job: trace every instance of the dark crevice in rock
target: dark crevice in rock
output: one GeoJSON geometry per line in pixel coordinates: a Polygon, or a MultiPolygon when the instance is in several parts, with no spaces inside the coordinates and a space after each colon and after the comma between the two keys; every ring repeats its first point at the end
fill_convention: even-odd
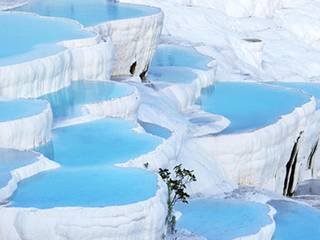
{"type": "Polygon", "coordinates": [[[283,194],[285,196],[292,196],[294,192],[293,185],[294,185],[295,175],[298,159],[299,148],[299,144],[301,136],[303,132],[302,131],[293,146],[289,160],[286,165],[286,174],[284,183],[283,194]]]}
{"type": "Polygon", "coordinates": [[[318,139],[312,148],[308,158],[308,167],[309,171],[311,169],[313,164],[314,156],[318,148],[319,139],[318,139]]]}
{"type": "Polygon", "coordinates": [[[137,62],[135,61],[130,67],[130,74],[133,75],[134,75],[136,70],[137,62]]]}
{"type": "Polygon", "coordinates": [[[146,68],[139,76],[142,82],[144,82],[148,79],[146,78],[147,76],[148,71],[149,67],[149,64],[146,68]]]}

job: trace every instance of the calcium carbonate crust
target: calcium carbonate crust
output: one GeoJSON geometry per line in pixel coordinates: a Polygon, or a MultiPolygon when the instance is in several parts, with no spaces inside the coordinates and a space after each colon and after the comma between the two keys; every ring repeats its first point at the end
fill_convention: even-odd
{"type": "Polygon", "coordinates": [[[0,11],[3,11],[12,9],[25,5],[27,2],[27,0],[1,0],[0,5],[0,11]]]}
{"type": "Polygon", "coordinates": [[[159,9],[156,13],[146,16],[134,18],[108,21],[88,28],[87,29],[94,31],[100,35],[102,39],[110,38],[114,46],[114,54],[112,72],[112,76],[138,76],[142,73],[147,71],[157,45],[162,30],[163,22],[163,12],[159,9]],[[131,68],[132,72],[129,72],[131,68]]]}
{"type": "Polygon", "coordinates": [[[35,115],[28,117],[21,118],[10,121],[0,122],[0,148],[9,148],[22,150],[31,149],[46,143],[50,140],[51,136],[52,122],[52,113],[51,108],[49,103],[47,103],[44,109],[39,113],[35,115]]]}
{"type": "MultiPolygon", "coordinates": [[[[105,101],[89,104],[84,105],[83,107],[88,114],[92,116],[101,117],[110,117],[127,118],[127,119],[131,118],[135,118],[140,102],[140,98],[138,90],[134,87],[132,87],[133,89],[132,93],[127,96],[120,97],[105,101]]],[[[121,83],[116,83],[119,84],[121,83]]]]}
{"type": "Polygon", "coordinates": [[[228,15],[232,17],[271,17],[274,15],[275,11],[281,8],[286,6],[286,4],[292,0],[241,0],[237,1],[229,0],[214,0],[216,1],[208,0],[173,0],[177,3],[186,6],[213,8],[224,12],[228,15]]]}

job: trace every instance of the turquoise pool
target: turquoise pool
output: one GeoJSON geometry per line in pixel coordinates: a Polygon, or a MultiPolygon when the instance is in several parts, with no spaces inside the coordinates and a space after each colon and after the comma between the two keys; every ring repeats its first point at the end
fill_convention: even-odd
{"type": "Polygon", "coordinates": [[[186,67],[204,70],[208,69],[208,64],[213,60],[209,57],[201,54],[191,47],[178,46],[178,45],[163,44],[159,45],[156,51],[151,64],[151,70],[155,67],[166,67],[170,66],[174,67],[186,67]]]}
{"type": "Polygon", "coordinates": [[[47,102],[42,100],[20,99],[10,100],[6,100],[0,99],[0,122],[12,121],[17,119],[29,117],[40,114],[42,112],[47,108],[47,102]]]}
{"type": "Polygon", "coordinates": [[[320,83],[316,83],[298,82],[274,82],[271,84],[279,86],[287,87],[295,89],[299,91],[302,91],[315,97],[318,101],[317,107],[319,110],[320,106],[319,102],[320,98],[320,83]]]}
{"type": "Polygon", "coordinates": [[[56,45],[56,43],[65,40],[87,38],[95,36],[95,34],[89,32],[83,31],[79,25],[71,21],[67,21],[63,19],[57,19],[41,18],[36,15],[11,12],[0,12],[0,26],[1,24],[0,33],[0,44],[1,48],[0,55],[0,66],[3,66],[20,63],[55,54],[65,49],[61,46],[56,45]]]}
{"type": "Polygon", "coordinates": [[[310,100],[309,96],[279,87],[270,86],[261,84],[251,83],[229,82],[218,82],[214,85],[203,90],[199,102],[203,110],[215,114],[223,115],[229,119],[232,123],[220,134],[228,134],[252,131],[274,123],[283,115],[288,114],[294,110],[297,107],[301,106],[310,100]]]}
{"type": "Polygon", "coordinates": [[[127,96],[133,93],[133,88],[128,85],[105,81],[75,81],[68,87],[62,89],[56,92],[45,95],[39,98],[49,101],[51,105],[53,113],[54,120],[60,120],[68,118],[80,116],[83,112],[82,113],[82,108],[84,104],[90,104],[109,100],[122,97],[127,96]]]}
{"type": "Polygon", "coordinates": [[[313,240],[318,240],[320,235],[320,210],[304,205],[293,202],[281,200],[267,202],[277,210],[275,217],[276,229],[272,240],[300,240],[304,239],[313,240]]]}
{"type": "Polygon", "coordinates": [[[92,0],[88,1],[84,0],[29,0],[29,3],[23,6],[15,9],[21,11],[37,13],[37,14],[45,16],[49,16],[69,18],[76,20],[85,26],[92,26],[106,21],[139,17],[153,14],[159,12],[159,9],[145,6],[140,6],[138,5],[113,3],[112,1],[104,0],[92,0]]]}
{"type": "Polygon", "coordinates": [[[142,169],[126,168],[119,168],[114,166],[115,163],[122,163],[154,150],[158,145],[162,143],[162,139],[149,135],[136,133],[133,129],[136,125],[129,121],[117,119],[104,119],[60,128],[54,130],[52,143],[53,151],[53,160],[60,164],[61,168],[55,170],[44,172],[21,182],[17,190],[11,199],[11,206],[18,207],[31,207],[43,209],[58,207],[70,207],[74,206],[87,207],[100,207],[114,205],[120,205],[133,203],[147,199],[155,195],[157,188],[157,176],[142,169]]]}
{"type": "Polygon", "coordinates": [[[272,223],[272,222],[268,214],[270,210],[267,205],[239,200],[227,200],[223,199],[219,200],[213,199],[206,199],[202,200],[194,200],[186,205],[178,205],[177,210],[181,212],[182,214],[181,218],[177,221],[177,229],[185,229],[197,235],[203,236],[209,240],[228,240],[257,233],[261,228],[272,223]]]}
{"type": "Polygon", "coordinates": [[[197,74],[195,74],[192,70],[187,68],[171,67],[154,67],[156,68],[151,68],[148,77],[149,80],[155,82],[164,82],[178,84],[186,84],[190,83],[196,79],[197,78],[197,74]]]}
{"type": "Polygon", "coordinates": [[[172,132],[168,129],[159,125],[151,123],[138,120],[138,122],[144,129],[147,133],[157,136],[162,138],[167,139],[172,135],[172,132]]]}

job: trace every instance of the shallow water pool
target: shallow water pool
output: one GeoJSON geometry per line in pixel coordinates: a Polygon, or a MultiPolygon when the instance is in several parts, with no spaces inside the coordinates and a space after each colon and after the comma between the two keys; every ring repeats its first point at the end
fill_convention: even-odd
{"type": "Polygon", "coordinates": [[[144,129],[147,133],[157,136],[162,138],[167,139],[172,135],[172,132],[168,129],[159,125],[147,122],[141,121],[139,120],[138,122],[144,129]]]}
{"type": "Polygon", "coordinates": [[[162,82],[178,84],[186,84],[190,83],[195,80],[197,76],[192,70],[187,68],[173,67],[156,67],[151,69],[148,75],[148,79],[155,82],[162,82]]]}
{"type": "Polygon", "coordinates": [[[154,67],[164,67],[169,66],[182,67],[186,67],[204,70],[208,70],[208,64],[213,60],[209,57],[201,54],[191,47],[187,47],[167,44],[159,45],[156,51],[151,64],[151,69],[154,67]]]}
{"type": "Polygon", "coordinates": [[[56,92],[45,95],[39,98],[44,99],[50,102],[52,108],[54,119],[57,120],[74,117],[80,116],[82,113],[82,108],[84,104],[88,104],[100,102],[122,97],[127,96],[133,93],[133,88],[127,85],[113,82],[101,81],[75,81],[68,87],[62,89],[56,92]]]}
{"type": "Polygon", "coordinates": [[[124,168],[119,168],[114,166],[115,163],[122,163],[147,153],[154,150],[163,140],[149,135],[136,133],[133,129],[136,125],[128,121],[116,119],[104,119],[91,122],[74,125],[66,127],[58,128],[53,131],[53,138],[52,145],[53,150],[52,159],[60,164],[61,168],[55,170],[44,172],[21,182],[17,190],[11,199],[11,206],[18,207],[28,207],[43,208],[79,206],[84,207],[98,207],[127,204],[133,203],[147,199],[155,195],[157,188],[157,177],[153,174],[142,169],[124,168]]]}
{"type": "Polygon", "coordinates": [[[56,43],[65,40],[87,38],[95,36],[95,34],[89,32],[83,31],[79,25],[71,21],[67,21],[63,19],[57,19],[41,18],[36,15],[11,12],[0,12],[0,44],[1,48],[0,55],[0,66],[3,66],[20,63],[38,58],[55,54],[65,49],[61,46],[56,45],[56,43]]]}
{"type": "Polygon", "coordinates": [[[176,209],[182,213],[181,217],[177,222],[177,228],[181,229],[185,229],[197,235],[203,236],[209,240],[228,240],[243,236],[255,234],[263,227],[273,222],[268,215],[270,209],[265,205],[257,203],[239,200],[209,199],[205,199],[203,200],[194,200],[186,205],[179,205],[176,209]]]}
{"type": "Polygon", "coordinates": [[[320,98],[320,83],[316,83],[298,82],[274,82],[273,85],[281,86],[295,89],[299,91],[302,91],[315,97],[318,101],[317,107],[319,110],[320,106],[319,102],[320,98]]]}
{"type": "Polygon", "coordinates": [[[276,225],[276,229],[272,240],[300,240],[304,239],[313,240],[318,240],[320,235],[320,210],[304,205],[293,202],[281,200],[267,202],[278,211],[274,217],[276,225]]]}
{"type": "Polygon", "coordinates": [[[7,100],[1,100],[0,98],[0,122],[12,121],[17,119],[29,117],[40,114],[40,113],[46,109],[48,104],[46,101],[40,100],[23,99],[7,100]]]}
{"type": "Polygon", "coordinates": [[[217,82],[215,85],[203,90],[199,102],[203,110],[215,114],[223,115],[228,118],[231,122],[228,128],[221,132],[223,134],[228,134],[252,131],[274,123],[283,115],[289,114],[291,112],[297,107],[301,106],[309,101],[309,97],[306,95],[282,88],[253,83],[227,82],[217,82]]]}
{"type": "Polygon", "coordinates": [[[37,161],[38,154],[32,152],[20,151],[9,149],[0,148],[0,188],[2,188],[6,186],[10,180],[11,178],[11,174],[10,172],[14,170],[31,164],[37,161]]]}
{"type": "Polygon", "coordinates": [[[83,0],[29,0],[28,4],[15,9],[19,11],[32,12],[45,16],[48,16],[70,18],[76,20],[85,26],[92,26],[106,21],[139,17],[153,14],[159,12],[159,9],[145,6],[141,6],[129,4],[121,4],[106,0],[89,0],[91,1],[83,0]]]}

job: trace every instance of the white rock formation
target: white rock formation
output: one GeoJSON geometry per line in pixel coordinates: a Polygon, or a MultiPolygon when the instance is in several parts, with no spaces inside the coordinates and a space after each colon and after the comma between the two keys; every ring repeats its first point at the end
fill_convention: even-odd
{"type": "Polygon", "coordinates": [[[21,6],[25,4],[26,4],[27,0],[1,0],[0,3],[0,10],[5,10],[10,9],[21,6]]]}
{"type": "Polygon", "coordinates": [[[304,181],[309,179],[320,178],[320,153],[319,149],[320,127],[320,112],[318,108],[317,111],[306,119],[306,127],[305,127],[299,151],[299,157],[298,168],[297,168],[299,176],[295,179],[295,183],[304,181]]]}
{"type": "Polygon", "coordinates": [[[84,105],[83,108],[89,115],[99,117],[108,117],[131,118],[135,118],[140,102],[140,97],[138,92],[135,86],[133,91],[130,95],[126,96],[96,103],[88,104],[84,105]]]}
{"type": "Polygon", "coordinates": [[[253,16],[260,17],[272,17],[275,11],[283,6],[283,0],[241,0],[237,1],[229,0],[175,0],[173,1],[186,6],[191,6],[198,7],[196,6],[204,7],[208,7],[219,10],[224,12],[228,15],[234,17],[249,17],[253,16]]]}
{"type": "Polygon", "coordinates": [[[131,75],[138,76],[143,72],[147,70],[158,42],[162,30],[163,22],[163,14],[160,9],[156,13],[148,16],[142,16],[142,17],[104,22],[92,27],[88,27],[89,30],[93,30],[99,34],[103,39],[110,38],[114,46],[114,56],[112,72],[112,76],[129,76],[131,75]],[[135,62],[136,64],[133,75],[130,72],[130,68],[135,62]]]}
{"type": "Polygon", "coordinates": [[[232,47],[236,56],[240,59],[246,64],[258,70],[262,69],[262,63],[263,47],[263,43],[260,39],[244,38],[245,39],[230,38],[230,44],[232,47]]]}

